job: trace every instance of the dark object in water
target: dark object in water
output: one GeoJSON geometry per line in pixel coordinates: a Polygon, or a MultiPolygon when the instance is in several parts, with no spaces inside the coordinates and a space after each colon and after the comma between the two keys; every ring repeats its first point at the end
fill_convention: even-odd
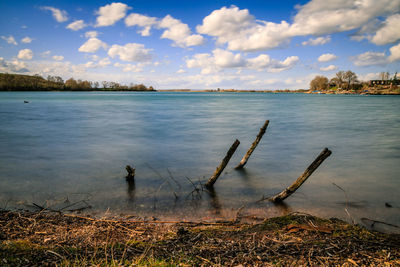
{"type": "Polygon", "coordinates": [[[389,208],[393,207],[392,206],[392,205],[386,202],[385,201],[385,206],[389,208]]]}
{"type": "Polygon", "coordinates": [[[126,168],[126,170],[128,173],[126,177],[127,180],[133,180],[135,175],[135,168],[133,168],[129,165],[127,165],[126,168]]]}
{"type": "Polygon", "coordinates": [[[24,103],[29,103],[29,101],[24,100],[24,103]]]}

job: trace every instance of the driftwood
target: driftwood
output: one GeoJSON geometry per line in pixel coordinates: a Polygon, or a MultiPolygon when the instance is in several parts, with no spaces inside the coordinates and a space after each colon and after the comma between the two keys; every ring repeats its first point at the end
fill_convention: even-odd
{"type": "Polygon", "coordinates": [[[285,189],[280,193],[268,199],[271,201],[274,202],[281,202],[295,192],[308,178],[319,166],[323,161],[331,155],[331,151],[327,148],[326,147],[312,163],[296,181],[290,186],[285,189]]]}
{"type": "Polygon", "coordinates": [[[266,120],[264,124],[260,130],[255,140],[252,144],[251,146],[240,162],[235,168],[236,169],[242,169],[247,162],[249,158],[257,146],[265,132],[269,123],[269,120],[266,120]]]}
{"type": "Polygon", "coordinates": [[[220,164],[216,169],[214,173],[209,179],[205,185],[208,188],[212,188],[214,184],[228,163],[230,159],[236,150],[240,143],[239,140],[236,139],[235,141],[230,148],[220,164]]]}
{"type": "Polygon", "coordinates": [[[126,177],[127,180],[134,180],[135,172],[135,168],[133,168],[129,165],[127,165],[126,168],[126,170],[128,173],[126,177]]]}

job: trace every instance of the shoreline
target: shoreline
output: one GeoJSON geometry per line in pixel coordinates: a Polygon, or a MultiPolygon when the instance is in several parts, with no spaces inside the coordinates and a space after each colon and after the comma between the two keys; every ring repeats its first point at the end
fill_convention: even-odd
{"type": "Polygon", "coordinates": [[[339,265],[400,265],[400,234],[386,234],[370,231],[356,225],[351,225],[338,219],[323,219],[306,214],[294,213],[284,216],[266,219],[261,222],[243,222],[237,218],[227,221],[201,221],[197,222],[179,221],[157,221],[141,220],[134,216],[123,219],[107,218],[101,219],[73,214],[61,214],[45,212],[11,211],[0,211],[0,245],[1,265],[9,266],[22,265],[117,265],[121,266],[136,265],[158,266],[185,265],[221,265],[225,266],[248,265],[339,265]]]}

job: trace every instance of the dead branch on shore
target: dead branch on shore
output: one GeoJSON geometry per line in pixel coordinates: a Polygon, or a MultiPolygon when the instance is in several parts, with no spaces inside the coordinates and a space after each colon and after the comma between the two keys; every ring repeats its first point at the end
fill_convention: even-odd
{"type": "Polygon", "coordinates": [[[331,151],[327,148],[325,148],[319,155],[303,173],[293,184],[285,189],[280,193],[272,197],[271,197],[267,199],[273,202],[281,202],[288,197],[294,193],[311,175],[320,165],[323,161],[331,155],[331,151]]]}
{"type": "Polygon", "coordinates": [[[220,164],[216,169],[214,173],[209,179],[205,185],[206,188],[212,188],[215,183],[220,175],[221,174],[228,163],[230,159],[236,150],[240,143],[239,140],[238,141],[237,138],[228,151],[226,155],[220,164]]]}
{"type": "Polygon", "coordinates": [[[266,120],[264,124],[260,130],[256,138],[249,149],[240,162],[235,168],[236,169],[242,169],[247,162],[253,152],[257,146],[266,131],[267,127],[269,123],[269,120],[266,120]]]}

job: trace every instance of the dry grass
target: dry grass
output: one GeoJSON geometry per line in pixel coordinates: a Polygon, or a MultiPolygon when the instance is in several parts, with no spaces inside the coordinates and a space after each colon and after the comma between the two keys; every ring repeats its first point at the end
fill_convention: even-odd
{"type": "Polygon", "coordinates": [[[128,220],[101,220],[92,218],[50,213],[39,213],[2,211],[0,215],[0,265],[11,266],[53,265],[68,266],[119,266],[142,265],[151,266],[186,265],[212,265],[235,266],[240,264],[249,266],[282,265],[319,265],[352,266],[400,266],[400,236],[372,232],[360,227],[351,225],[339,220],[325,220],[303,214],[295,214],[269,219],[257,224],[246,224],[238,222],[216,222],[212,223],[192,222],[171,222],[128,220]]]}

